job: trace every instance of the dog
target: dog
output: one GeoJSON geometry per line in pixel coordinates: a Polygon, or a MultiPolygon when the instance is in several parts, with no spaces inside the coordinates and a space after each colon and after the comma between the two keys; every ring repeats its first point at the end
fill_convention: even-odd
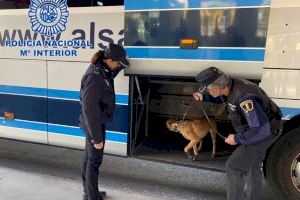
{"type": "Polygon", "coordinates": [[[209,119],[211,123],[209,123],[207,119],[203,117],[199,119],[191,120],[176,120],[170,119],[166,121],[166,127],[171,131],[180,133],[186,139],[190,141],[186,146],[185,145],[184,151],[188,156],[190,158],[194,160],[195,160],[198,155],[198,153],[201,149],[203,141],[203,138],[210,132],[212,140],[213,145],[211,157],[215,159],[216,151],[216,135],[217,129],[216,122],[215,118],[221,116],[224,111],[224,107],[222,106],[218,111],[213,118],[209,118],[209,119]],[[193,148],[193,154],[192,156],[190,152],[191,148],[193,148]],[[198,143],[200,145],[197,147],[198,143]]]}

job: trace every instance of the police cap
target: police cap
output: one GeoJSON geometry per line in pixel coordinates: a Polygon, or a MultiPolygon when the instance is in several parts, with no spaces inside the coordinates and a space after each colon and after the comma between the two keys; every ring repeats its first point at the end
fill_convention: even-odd
{"type": "Polygon", "coordinates": [[[199,84],[199,89],[200,91],[204,91],[205,87],[213,83],[223,72],[217,68],[215,67],[210,67],[202,71],[198,74],[196,76],[196,80],[199,84]]]}
{"type": "Polygon", "coordinates": [[[106,48],[104,54],[106,55],[104,56],[113,60],[113,61],[117,61],[121,64],[123,68],[126,68],[130,66],[128,59],[127,61],[127,57],[125,49],[121,46],[117,44],[110,43],[108,47],[106,48]]]}

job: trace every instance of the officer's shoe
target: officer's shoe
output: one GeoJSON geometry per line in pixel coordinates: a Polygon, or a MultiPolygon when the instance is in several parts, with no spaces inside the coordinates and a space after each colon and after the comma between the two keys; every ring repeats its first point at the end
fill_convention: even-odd
{"type": "MultiPolygon", "coordinates": [[[[100,197],[99,200],[104,200],[104,199],[107,195],[108,194],[104,191],[100,191],[99,194],[100,197]]],[[[84,194],[83,196],[83,200],[88,200],[88,198],[87,194],[84,194]]]]}
{"type": "Polygon", "coordinates": [[[107,195],[108,194],[104,191],[100,191],[99,194],[102,199],[104,199],[107,195]]]}

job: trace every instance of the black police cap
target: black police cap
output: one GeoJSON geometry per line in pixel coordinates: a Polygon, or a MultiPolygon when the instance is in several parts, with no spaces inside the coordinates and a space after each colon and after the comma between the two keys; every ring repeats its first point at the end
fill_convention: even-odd
{"type": "Polygon", "coordinates": [[[202,71],[195,77],[197,82],[199,83],[199,90],[202,91],[206,88],[205,87],[213,83],[223,72],[217,68],[215,67],[210,67],[202,71]]]}
{"type": "Polygon", "coordinates": [[[127,68],[130,65],[128,60],[127,59],[126,51],[125,51],[123,47],[117,44],[110,43],[108,47],[106,48],[104,54],[106,55],[104,56],[113,60],[113,61],[117,61],[121,64],[123,68],[127,68]]]}

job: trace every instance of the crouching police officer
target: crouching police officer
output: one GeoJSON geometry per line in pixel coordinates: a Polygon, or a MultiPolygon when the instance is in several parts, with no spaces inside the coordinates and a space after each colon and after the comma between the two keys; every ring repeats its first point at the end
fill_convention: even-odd
{"type": "Polygon", "coordinates": [[[86,72],[82,78],[81,82],[80,97],[81,111],[79,119],[80,121],[80,126],[84,131],[86,138],[85,152],[82,169],[82,180],[84,192],[84,200],[102,200],[106,195],[106,191],[99,192],[98,187],[98,180],[99,168],[102,162],[104,145],[105,145],[105,124],[111,121],[115,107],[115,102],[114,79],[122,69],[129,66],[129,62],[126,58],[126,52],[121,46],[114,44],[110,44],[105,51],[100,51],[94,54],[91,60],[91,63],[86,72]]]}
{"type": "Polygon", "coordinates": [[[231,78],[215,67],[211,67],[197,74],[196,79],[200,86],[200,92],[194,93],[194,99],[202,101],[219,102],[218,98],[222,98],[226,103],[228,115],[237,134],[229,134],[225,141],[227,144],[234,145],[240,144],[226,162],[227,186],[227,200],[258,200],[262,199],[262,172],[261,167],[268,147],[272,145],[280,135],[281,127],[281,119],[282,115],[280,110],[277,106],[266,94],[263,90],[253,83],[246,80],[231,78]],[[207,91],[210,95],[204,95],[207,91]]]}

